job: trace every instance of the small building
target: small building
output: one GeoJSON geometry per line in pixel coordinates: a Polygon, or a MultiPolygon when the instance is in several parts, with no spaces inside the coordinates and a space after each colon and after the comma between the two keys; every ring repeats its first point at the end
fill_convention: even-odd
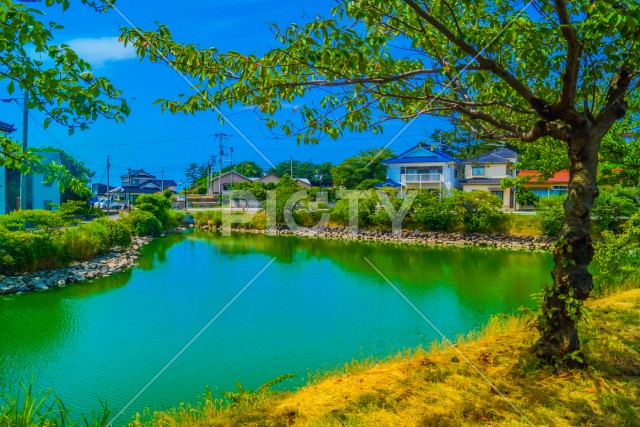
{"type": "Polygon", "coordinates": [[[267,184],[271,183],[275,184],[279,183],[280,179],[275,173],[269,173],[257,179],[253,178],[252,178],[262,183],[267,184]]]}
{"type": "Polygon", "coordinates": [[[553,176],[547,179],[543,179],[541,172],[534,170],[523,170],[518,172],[517,177],[525,180],[522,185],[522,187],[527,189],[540,198],[545,197],[566,195],[568,191],[569,181],[569,171],[565,170],[556,172],[553,176]]]}
{"type": "MultiPolygon", "coordinates": [[[[61,194],[58,182],[54,181],[47,183],[44,174],[36,173],[27,175],[26,181],[27,185],[26,192],[26,209],[44,209],[49,210],[53,209],[61,203],[61,194]]],[[[19,171],[9,169],[4,166],[0,166],[0,214],[5,214],[15,210],[19,209],[20,177],[19,171]]],[[[42,164],[54,163],[61,164],[61,158],[60,153],[54,152],[34,152],[33,154],[43,157],[42,164]]],[[[0,121],[0,136],[5,137],[16,130],[14,125],[0,121]]]]}
{"type": "Polygon", "coordinates": [[[209,195],[215,195],[224,194],[230,192],[233,186],[233,184],[241,182],[252,182],[255,181],[242,175],[234,171],[229,171],[213,178],[211,182],[210,193],[209,195]]]}
{"type": "Polygon", "coordinates": [[[387,168],[387,181],[393,186],[399,185],[405,191],[412,189],[431,189],[449,192],[458,186],[458,160],[444,152],[422,142],[395,157],[381,161],[387,168]]]}
{"type": "Polygon", "coordinates": [[[304,178],[294,178],[292,179],[304,188],[307,189],[312,188],[313,186],[309,180],[310,179],[304,178]]]}
{"type": "Polygon", "coordinates": [[[514,204],[513,189],[501,189],[501,181],[508,177],[515,178],[517,172],[512,167],[517,161],[518,156],[516,152],[506,148],[500,148],[474,157],[470,158],[462,162],[464,178],[461,181],[463,191],[469,192],[474,190],[487,191],[496,196],[502,200],[504,209],[515,208],[514,204]]]}
{"type": "Polygon", "coordinates": [[[108,191],[115,189],[117,187],[111,186],[107,186],[106,184],[100,183],[92,183],[91,186],[91,193],[95,196],[106,196],[108,191]]]}
{"type": "Polygon", "coordinates": [[[132,204],[141,194],[154,194],[163,192],[167,188],[175,193],[177,188],[176,182],[171,179],[156,179],[156,176],[147,172],[142,169],[137,169],[121,176],[121,186],[115,188],[109,191],[109,195],[113,200],[124,201],[130,201],[132,204]]]}

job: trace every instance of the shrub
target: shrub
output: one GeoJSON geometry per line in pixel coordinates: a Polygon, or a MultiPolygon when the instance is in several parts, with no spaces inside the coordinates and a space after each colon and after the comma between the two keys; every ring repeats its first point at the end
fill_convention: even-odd
{"type": "Polygon", "coordinates": [[[640,280],[640,215],[636,214],[625,223],[620,234],[607,230],[602,233],[602,240],[595,244],[595,251],[594,262],[597,272],[594,287],[594,296],[601,296],[616,290],[622,290],[629,285],[640,280]]]}
{"type": "Polygon", "coordinates": [[[197,224],[202,225],[206,224],[218,227],[222,226],[223,221],[222,220],[222,211],[200,211],[193,214],[197,224]]]}
{"type": "Polygon", "coordinates": [[[53,268],[59,265],[60,248],[49,234],[41,233],[35,233],[23,231],[10,231],[0,227],[0,273],[5,274],[14,274],[26,271],[35,271],[39,269],[44,269],[53,268]]]}
{"type": "Polygon", "coordinates": [[[446,230],[450,229],[456,217],[455,206],[451,197],[442,196],[436,192],[426,190],[420,191],[414,202],[411,217],[414,223],[420,225],[429,230],[435,231],[442,230],[446,230]]]}
{"type": "MultiPolygon", "coordinates": [[[[373,195],[372,196],[358,200],[358,226],[360,227],[370,225],[372,221],[372,215],[375,214],[378,201],[377,196],[373,195]]],[[[349,223],[349,213],[350,199],[339,199],[337,202],[335,207],[331,210],[331,218],[341,224],[346,225],[349,223]]]]}
{"type": "Polygon", "coordinates": [[[475,190],[470,192],[454,191],[452,195],[452,202],[457,216],[462,220],[465,230],[469,232],[488,232],[496,229],[500,223],[503,217],[502,206],[502,201],[497,197],[486,191],[475,190]]]}
{"type": "Polygon", "coordinates": [[[83,224],[63,230],[55,239],[60,242],[61,255],[60,259],[62,263],[67,263],[73,260],[82,261],[90,259],[101,253],[106,252],[111,246],[109,228],[102,222],[96,222],[87,224],[83,224]]]}
{"type": "Polygon", "coordinates": [[[161,225],[164,229],[173,228],[169,212],[172,207],[172,201],[158,194],[145,194],[140,196],[139,196],[136,202],[136,208],[141,211],[150,212],[154,217],[160,221],[161,225]]]}
{"type": "Polygon", "coordinates": [[[150,211],[136,210],[131,212],[120,221],[123,221],[133,233],[139,236],[147,236],[156,237],[162,234],[163,228],[162,224],[150,211]]]}
{"type": "Polygon", "coordinates": [[[541,198],[535,194],[530,190],[526,188],[522,187],[516,187],[515,197],[517,202],[521,205],[526,206],[535,206],[541,198]]]}
{"type": "Polygon", "coordinates": [[[126,247],[130,246],[132,242],[131,231],[122,221],[116,221],[105,218],[101,218],[93,222],[102,224],[106,227],[108,232],[109,246],[115,246],[126,247]]]}
{"type": "Polygon", "coordinates": [[[601,231],[607,230],[616,231],[620,231],[620,224],[623,219],[631,216],[638,212],[638,205],[635,199],[637,196],[637,190],[616,185],[614,188],[601,188],[599,197],[595,200],[592,211],[592,216],[597,219],[597,223],[601,231]]]}
{"type": "Polygon", "coordinates": [[[544,197],[540,199],[536,206],[536,216],[539,220],[541,229],[543,234],[549,236],[557,236],[562,227],[564,219],[564,210],[563,205],[565,198],[564,196],[552,196],[550,197],[544,197]]]}
{"type": "Polygon", "coordinates": [[[163,197],[167,198],[168,199],[172,199],[173,195],[173,193],[171,189],[169,188],[165,188],[163,192],[163,197]]]}
{"type": "Polygon", "coordinates": [[[62,216],[56,212],[44,210],[23,210],[21,211],[15,211],[5,215],[0,215],[0,225],[9,230],[22,230],[34,228],[49,232],[54,229],[64,226],[66,223],[62,216]]]}
{"type": "Polygon", "coordinates": [[[67,220],[72,221],[77,218],[81,218],[89,216],[89,204],[85,201],[70,200],[61,204],[59,208],[57,213],[62,217],[67,220]]]}

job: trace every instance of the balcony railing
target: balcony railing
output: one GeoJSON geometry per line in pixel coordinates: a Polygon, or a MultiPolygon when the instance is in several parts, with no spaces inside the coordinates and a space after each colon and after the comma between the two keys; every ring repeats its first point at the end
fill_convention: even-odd
{"type": "Polygon", "coordinates": [[[439,183],[444,181],[442,174],[434,173],[429,174],[405,174],[401,175],[401,183],[404,184],[411,183],[409,184],[432,183],[439,183]]]}

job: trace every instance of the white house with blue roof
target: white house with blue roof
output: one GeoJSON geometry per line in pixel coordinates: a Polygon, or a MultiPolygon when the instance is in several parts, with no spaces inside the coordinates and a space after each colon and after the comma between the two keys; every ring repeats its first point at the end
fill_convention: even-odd
{"type": "Polygon", "coordinates": [[[449,192],[458,186],[458,160],[433,146],[420,142],[415,146],[395,157],[381,161],[387,168],[387,181],[377,186],[387,186],[400,188],[404,191],[412,189],[437,189],[449,192]]]}
{"type": "Polygon", "coordinates": [[[518,156],[516,152],[505,147],[502,147],[480,155],[468,159],[460,163],[464,166],[464,178],[460,181],[463,191],[472,191],[476,190],[487,191],[503,200],[503,209],[513,208],[513,189],[501,189],[501,181],[506,177],[516,178],[516,171],[513,166],[517,161],[518,156]]]}

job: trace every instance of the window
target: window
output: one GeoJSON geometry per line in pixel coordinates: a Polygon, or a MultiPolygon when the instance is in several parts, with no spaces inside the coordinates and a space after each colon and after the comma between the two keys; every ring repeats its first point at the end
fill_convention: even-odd
{"type": "Polygon", "coordinates": [[[52,201],[50,200],[45,200],[43,204],[43,209],[46,210],[52,210],[52,201]]]}
{"type": "Polygon", "coordinates": [[[472,176],[484,176],[485,174],[485,166],[483,165],[481,166],[473,166],[472,169],[472,176]]]}
{"type": "Polygon", "coordinates": [[[502,200],[503,200],[503,191],[501,191],[495,190],[497,191],[490,191],[491,194],[497,197],[502,200]]]}
{"type": "Polygon", "coordinates": [[[553,195],[566,195],[568,191],[568,188],[564,186],[553,186],[551,191],[550,194],[553,195]]]}
{"type": "Polygon", "coordinates": [[[549,189],[545,188],[531,188],[530,191],[534,194],[540,198],[543,197],[548,197],[550,194],[549,189]]]}

